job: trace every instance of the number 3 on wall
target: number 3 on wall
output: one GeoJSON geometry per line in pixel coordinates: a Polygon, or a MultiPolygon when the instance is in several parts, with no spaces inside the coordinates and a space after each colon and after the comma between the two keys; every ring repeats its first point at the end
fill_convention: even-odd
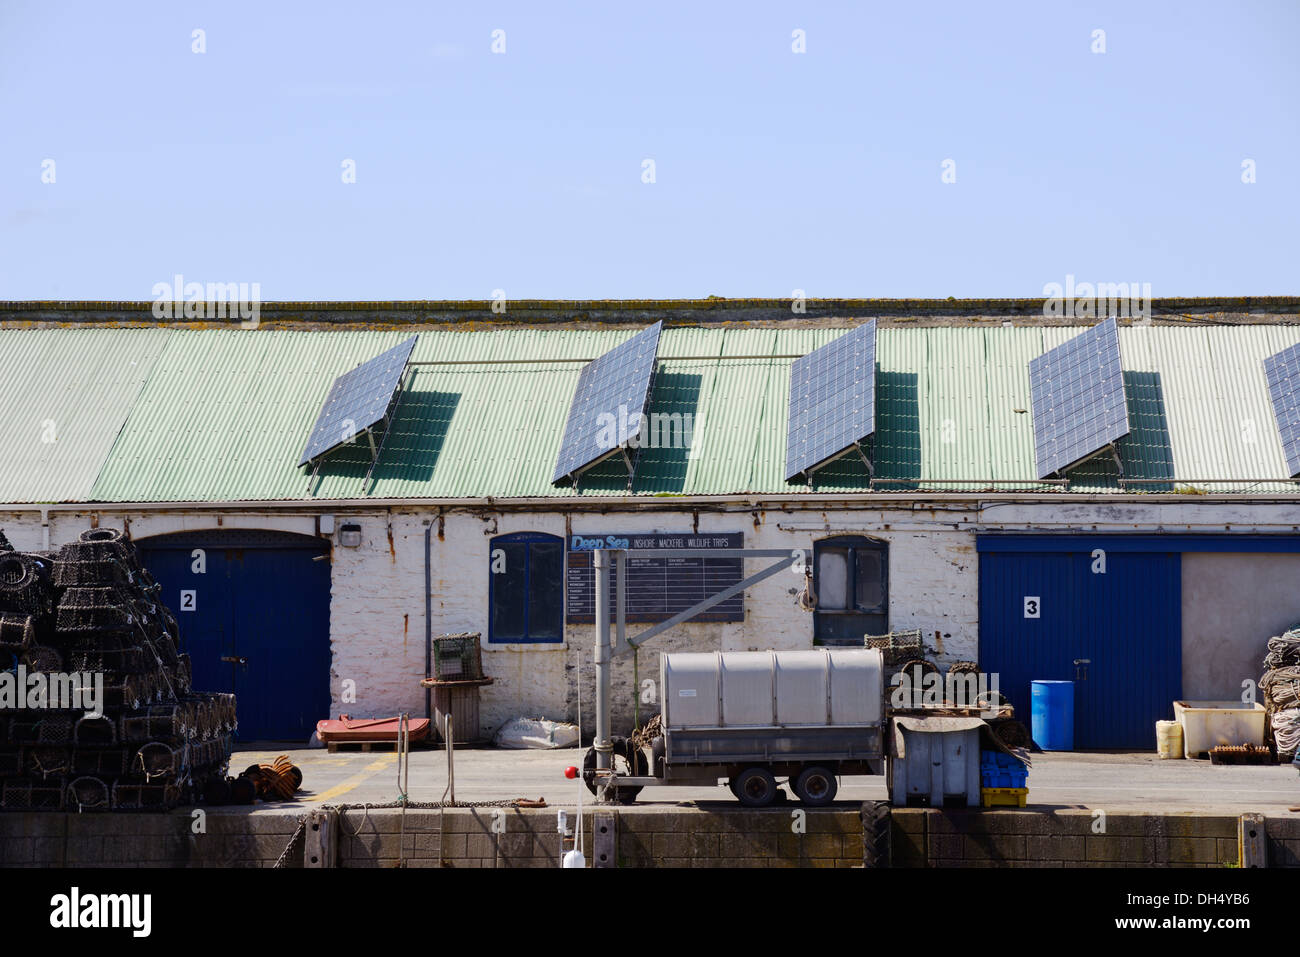
{"type": "Polygon", "coordinates": [[[1024,617],[1027,619],[1039,619],[1041,615],[1040,597],[1036,596],[1024,596],[1024,617]]]}

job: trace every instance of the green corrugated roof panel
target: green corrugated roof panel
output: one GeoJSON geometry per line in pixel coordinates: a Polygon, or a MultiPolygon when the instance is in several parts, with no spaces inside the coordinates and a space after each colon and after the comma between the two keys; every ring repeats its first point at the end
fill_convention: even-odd
{"type": "MultiPolygon", "coordinates": [[[[80,460],[80,488],[70,480],[54,494],[55,479],[31,465],[10,468],[10,499],[62,498],[119,501],[243,500],[360,497],[369,453],[364,442],[329,456],[312,491],[296,460],[334,377],[402,340],[410,332],[233,330],[0,331],[5,355],[38,356],[39,379],[66,382],[65,401],[75,412],[88,404],[79,381],[102,382],[127,353],[138,362],[155,347],[134,378],[111,376],[119,422],[104,419],[103,450],[120,427],[122,432],[88,493],[95,457],[80,460]],[[67,350],[69,335],[100,336],[89,350],[67,350]],[[129,414],[131,385],[147,377],[129,414]]],[[[598,356],[637,331],[632,329],[495,329],[422,331],[412,362],[472,361],[483,365],[417,365],[367,493],[384,498],[520,497],[628,494],[622,462],[611,461],[584,475],[579,491],[549,483],[581,362],[491,362],[598,356]]],[[[893,327],[879,330],[877,435],[869,447],[879,477],[903,480],[877,488],[960,490],[993,478],[1036,489],[1028,359],[1080,333],[1078,328],[987,327],[893,327]]],[[[1286,473],[1261,364],[1264,357],[1300,340],[1300,329],[1289,327],[1175,327],[1123,328],[1120,333],[1133,433],[1120,446],[1125,475],[1159,480],[1148,488],[1162,492],[1190,479],[1283,477],[1286,473]]],[[[639,455],[632,494],[648,496],[796,493],[808,487],[783,480],[790,359],[764,357],[806,353],[844,333],[842,329],[669,328],[660,342],[661,363],[650,413],[694,416],[691,447],[645,448],[639,455]]],[[[816,474],[815,490],[865,491],[868,473],[857,457],[847,457],[816,474]]],[[[1073,473],[1074,491],[1118,489],[1115,464],[1099,458],[1073,473]]],[[[12,413],[5,423],[17,442],[24,434],[12,413]]],[[[29,422],[37,407],[19,407],[9,406],[29,422]]],[[[1259,490],[1290,490],[1273,482],[1259,490]]]]}
{"type": "Polygon", "coordinates": [[[296,463],[333,378],[402,340],[400,332],[300,332],[257,330],[175,330],[169,337],[90,495],[100,501],[208,501],[307,498],[308,480],[296,463]]]}
{"type": "Polygon", "coordinates": [[[171,333],[162,329],[59,329],[55,330],[7,330],[0,334],[3,380],[0,386],[0,502],[73,502],[89,500],[97,476],[144,383],[171,333]]]}
{"type": "MultiPolygon", "coordinates": [[[[370,495],[384,497],[447,497],[572,495],[572,489],[550,485],[570,402],[583,364],[579,362],[460,366],[418,366],[414,387],[399,407],[393,434],[385,448],[370,495]]],[[[489,361],[599,356],[636,332],[624,330],[542,330],[450,332],[423,332],[411,361],[489,361]]],[[[327,477],[318,494],[334,497],[357,497],[365,466],[360,466],[343,481],[327,477]]],[[[321,471],[337,472],[331,464],[321,471]]]]}
{"type": "MultiPolygon", "coordinates": [[[[1150,491],[1238,491],[1281,492],[1296,491],[1295,485],[1257,481],[1288,474],[1261,364],[1265,357],[1300,341],[1300,328],[1254,326],[1177,328],[1160,326],[1120,329],[1120,338],[1131,433],[1118,444],[1125,478],[1144,480],[1128,488],[1150,491]],[[1220,481],[1198,485],[1199,479],[1238,480],[1234,485],[1220,481]]],[[[1118,488],[1118,472],[1112,460],[1100,457],[1071,472],[1071,491],[1100,491],[1118,488]]]]}

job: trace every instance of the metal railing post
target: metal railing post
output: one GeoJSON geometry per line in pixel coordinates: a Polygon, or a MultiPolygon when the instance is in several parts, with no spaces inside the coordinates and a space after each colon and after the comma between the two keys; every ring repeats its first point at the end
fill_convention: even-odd
{"type": "Polygon", "coordinates": [[[454,743],[452,715],[449,710],[445,717],[445,728],[444,733],[447,753],[448,771],[448,791],[451,804],[455,804],[454,777],[454,743]]]}
{"type": "Polygon", "coordinates": [[[595,655],[596,679],[596,722],[594,746],[596,753],[596,771],[608,771],[612,768],[611,715],[610,711],[611,677],[610,617],[609,599],[610,579],[610,557],[607,549],[596,549],[593,556],[595,576],[595,613],[597,628],[595,655]]]}

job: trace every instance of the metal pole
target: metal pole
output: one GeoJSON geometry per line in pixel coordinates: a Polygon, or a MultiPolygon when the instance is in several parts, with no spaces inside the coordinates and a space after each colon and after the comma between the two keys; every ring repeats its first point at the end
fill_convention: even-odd
{"type": "Polygon", "coordinates": [[[613,550],[616,594],[615,599],[616,639],[612,647],[616,652],[624,650],[626,639],[626,572],[627,556],[625,551],[619,550],[613,550]]]}
{"type": "MultiPolygon", "coordinates": [[[[454,745],[453,722],[449,703],[448,712],[445,716],[444,731],[447,752],[448,772],[448,787],[450,798],[450,804],[456,804],[454,785],[454,745]]],[[[448,691],[448,701],[450,698],[450,691],[448,691]]]]}
{"type": "MultiPolygon", "coordinates": [[[[432,518],[424,529],[424,584],[425,650],[425,675],[430,678],[434,677],[432,662],[432,641],[431,600],[432,596],[431,575],[431,542],[432,518]]],[[[432,719],[432,688],[425,687],[425,720],[432,719]]]]}
{"type": "Polygon", "coordinates": [[[596,549],[593,556],[595,575],[595,614],[597,629],[595,656],[596,678],[596,724],[594,746],[596,753],[596,767],[598,771],[609,771],[612,766],[612,745],[610,731],[611,720],[610,707],[611,681],[610,616],[609,600],[610,578],[610,566],[608,549],[596,549]]]}
{"type": "MultiPolygon", "coordinates": [[[[616,626],[615,639],[612,649],[613,654],[622,654],[626,649],[626,583],[627,553],[622,550],[614,550],[615,585],[615,614],[616,626]]],[[[634,729],[639,727],[639,709],[637,704],[639,693],[639,675],[634,668],[633,694],[634,712],[634,729]]]]}

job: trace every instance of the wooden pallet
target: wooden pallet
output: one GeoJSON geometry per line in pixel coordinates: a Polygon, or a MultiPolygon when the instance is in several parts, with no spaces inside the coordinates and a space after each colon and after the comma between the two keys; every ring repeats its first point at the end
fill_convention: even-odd
{"type": "MultiPolygon", "coordinates": [[[[353,741],[327,742],[328,753],[349,752],[391,752],[397,750],[398,742],[394,740],[387,740],[383,741],[353,741]]],[[[417,742],[412,742],[412,748],[417,742]]]]}

